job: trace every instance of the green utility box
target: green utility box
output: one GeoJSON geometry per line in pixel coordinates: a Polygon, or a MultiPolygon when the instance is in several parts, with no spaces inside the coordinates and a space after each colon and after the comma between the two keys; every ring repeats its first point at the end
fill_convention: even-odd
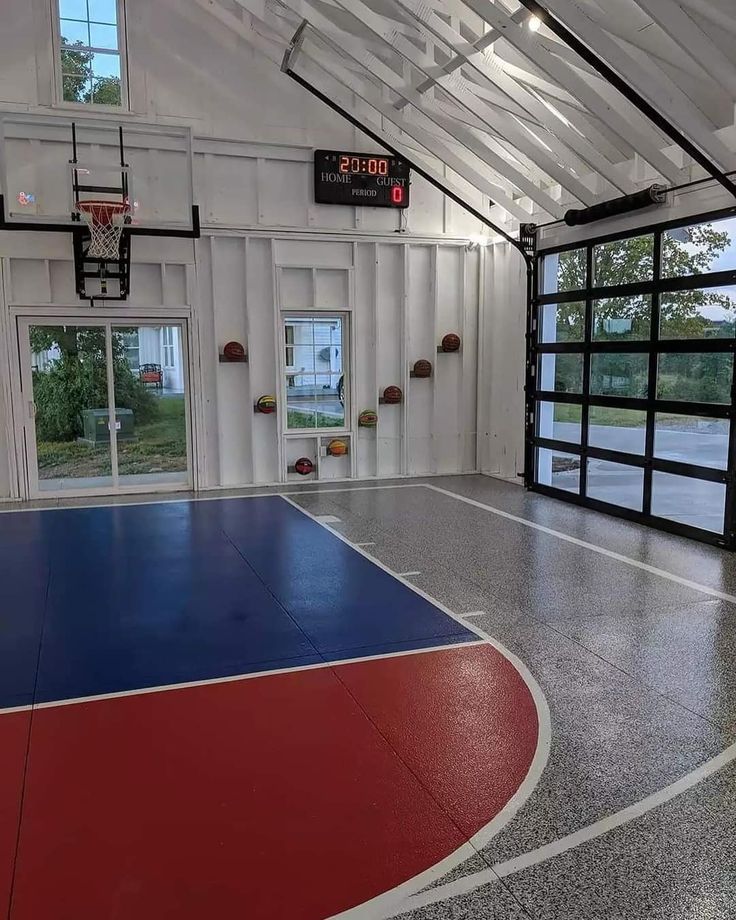
{"type": "MultiPolygon", "coordinates": [[[[109,413],[107,408],[83,410],[81,414],[84,434],[77,441],[92,445],[92,446],[110,443],[110,433],[108,421],[109,413]]],[[[116,410],[117,441],[128,441],[135,439],[134,426],[134,412],[129,409],[122,408],[116,410]]]]}

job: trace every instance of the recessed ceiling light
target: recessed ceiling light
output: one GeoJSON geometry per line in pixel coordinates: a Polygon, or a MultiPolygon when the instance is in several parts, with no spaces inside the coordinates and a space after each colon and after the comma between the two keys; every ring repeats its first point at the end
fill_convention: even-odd
{"type": "Polygon", "coordinates": [[[538,31],[542,23],[540,19],[536,15],[532,15],[527,21],[528,28],[533,32],[538,31]]]}

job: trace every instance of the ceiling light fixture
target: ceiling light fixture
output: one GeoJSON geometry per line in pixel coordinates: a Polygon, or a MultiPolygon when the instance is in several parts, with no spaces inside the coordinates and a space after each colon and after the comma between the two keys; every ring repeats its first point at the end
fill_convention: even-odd
{"type": "Polygon", "coordinates": [[[527,24],[530,31],[534,32],[538,31],[542,23],[540,19],[536,15],[532,15],[527,21],[527,24]]]}

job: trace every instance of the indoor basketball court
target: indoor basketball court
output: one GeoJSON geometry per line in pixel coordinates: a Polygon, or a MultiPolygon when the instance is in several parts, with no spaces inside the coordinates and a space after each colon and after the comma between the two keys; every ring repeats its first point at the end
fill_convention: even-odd
{"type": "Polygon", "coordinates": [[[724,0],[162,0],[6,0],[0,14],[0,909],[6,920],[732,920],[736,898],[736,476],[736,60],[736,14],[724,0]]]}

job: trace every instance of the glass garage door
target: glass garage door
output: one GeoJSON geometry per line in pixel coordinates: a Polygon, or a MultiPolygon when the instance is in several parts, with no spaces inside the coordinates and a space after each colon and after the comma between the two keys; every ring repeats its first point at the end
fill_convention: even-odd
{"type": "Polygon", "coordinates": [[[723,545],[734,545],[731,473],[733,469],[734,349],[736,342],[736,218],[730,217],[594,241],[572,248],[540,252],[537,264],[538,294],[533,306],[527,393],[527,485],[542,492],[723,545]]]}

